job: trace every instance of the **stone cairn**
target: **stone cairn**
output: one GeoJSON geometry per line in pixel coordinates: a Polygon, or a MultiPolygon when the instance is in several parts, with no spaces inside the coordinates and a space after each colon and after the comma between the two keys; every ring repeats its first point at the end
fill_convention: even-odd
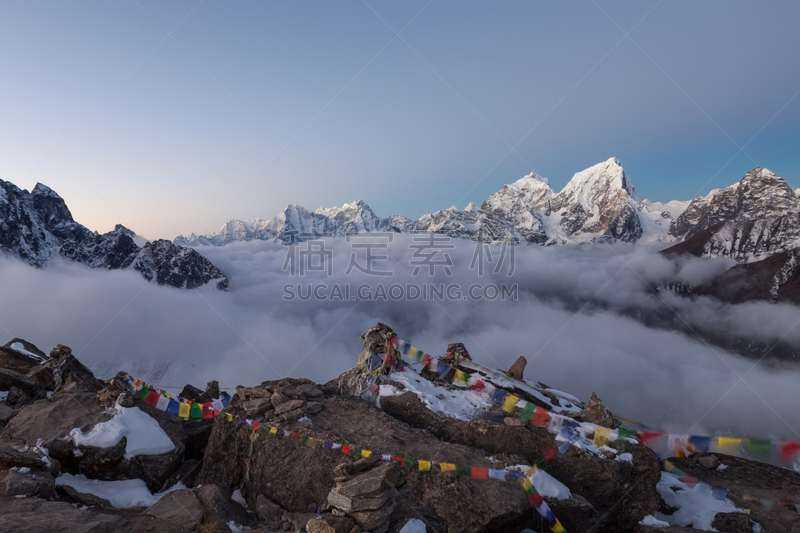
{"type": "Polygon", "coordinates": [[[360,531],[368,531],[372,533],[385,533],[389,527],[389,519],[397,504],[396,498],[398,494],[396,487],[400,480],[400,467],[398,463],[382,463],[380,457],[369,457],[350,463],[339,464],[334,470],[336,485],[328,495],[328,506],[332,514],[322,514],[307,524],[307,531],[314,533],[320,532],[353,533],[360,531]]]}

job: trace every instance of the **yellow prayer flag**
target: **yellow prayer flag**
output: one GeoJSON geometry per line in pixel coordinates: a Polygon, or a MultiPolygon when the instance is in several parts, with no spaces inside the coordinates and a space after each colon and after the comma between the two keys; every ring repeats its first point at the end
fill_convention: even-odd
{"type": "Polygon", "coordinates": [[[529,479],[528,480],[527,478],[522,481],[522,485],[523,489],[527,492],[532,486],[532,484],[529,479]]]}
{"type": "Polygon", "coordinates": [[[505,400],[502,407],[503,411],[508,413],[512,413],[519,399],[516,395],[508,395],[505,400]]]}
{"type": "Polygon", "coordinates": [[[455,471],[456,468],[454,463],[441,463],[439,464],[440,466],[441,472],[455,471]]]}
{"type": "Polygon", "coordinates": [[[418,463],[418,467],[419,471],[428,471],[431,469],[431,465],[430,461],[423,460],[419,460],[418,463]]]}
{"type": "Polygon", "coordinates": [[[718,444],[720,447],[737,446],[741,446],[742,438],[718,437],[718,444]]]}
{"type": "Polygon", "coordinates": [[[538,469],[537,465],[532,465],[531,468],[527,470],[526,475],[526,476],[530,477],[531,476],[538,471],[538,469]]]}
{"type": "Polygon", "coordinates": [[[186,403],[180,403],[179,408],[179,412],[178,416],[181,418],[189,418],[190,414],[190,406],[186,403]]]}
{"type": "Polygon", "coordinates": [[[274,426],[270,426],[269,431],[269,433],[273,434],[277,434],[277,427],[274,426]]]}
{"type": "Polygon", "coordinates": [[[225,414],[228,422],[233,421],[233,415],[231,413],[227,413],[227,411],[225,414]]]}
{"type": "Polygon", "coordinates": [[[674,465],[671,461],[667,460],[665,460],[664,463],[664,469],[668,472],[673,472],[671,471],[675,468],[674,465]]]}
{"type": "Polygon", "coordinates": [[[566,531],[557,519],[556,520],[555,524],[551,527],[551,531],[554,533],[566,533],[566,531]]]}
{"type": "Polygon", "coordinates": [[[600,447],[608,444],[612,431],[611,429],[598,427],[599,428],[595,428],[593,442],[594,446],[600,447]]]}
{"type": "Polygon", "coordinates": [[[317,446],[316,445],[316,441],[313,437],[309,437],[307,441],[308,446],[313,447],[317,446]]]}
{"type": "Polygon", "coordinates": [[[370,450],[366,450],[362,449],[361,452],[361,456],[365,458],[370,456],[372,452],[370,450]]]}

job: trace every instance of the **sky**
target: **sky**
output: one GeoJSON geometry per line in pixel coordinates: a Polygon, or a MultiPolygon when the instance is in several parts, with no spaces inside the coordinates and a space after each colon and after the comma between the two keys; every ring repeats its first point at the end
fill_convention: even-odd
{"type": "Polygon", "coordinates": [[[64,197],[76,220],[102,233],[121,223],[150,239],[213,231],[229,219],[270,218],[290,203],[314,209],[364,199],[380,217],[399,212],[414,218],[439,209],[481,202],[492,192],[532,171],[545,176],[558,191],[574,173],[613,156],[620,158],[640,197],[655,200],[686,199],[735,182],[754,166],[764,166],[784,177],[793,188],[800,187],[800,34],[796,30],[800,4],[784,0],[767,4],[739,1],[545,2],[270,2],[162,2],[139,0],[127,2],[0,2],[0,178],[28,189],[42,181],[64,197]]]}

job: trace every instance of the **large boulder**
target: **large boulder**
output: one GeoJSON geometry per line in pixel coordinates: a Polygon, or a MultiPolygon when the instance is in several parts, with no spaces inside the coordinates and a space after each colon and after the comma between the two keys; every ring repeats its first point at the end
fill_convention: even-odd
{"type": "Polygon", "coordinates": [[[239,503],[234,501],[218,486],[214,484],[207,484],[200,487],[196,490],[196,496],[201,508],[205,523],[216,525],[218,529],[225,529],[230,522],[240,525],[246,525],[251,521],[247,512],[239,503]]]}
{"type": "Polygon", "coordinates": [[[199,502],[193,491],[186,489],[171,492],[162,497],[158,502],[142,513],[157,518],[174,525],[177,528],[182,527],[186,530],[192,530],[199,524],[203,517],[203,513],[199,502]]]}
{"type": "Polygon", "coordinates": [[[0,368],[0,391],[9,391],[12,387],[16,387],[23,391],[27,394],[32,395],[36,394],[38,387],[35,379],[32,378],[25,374],[5,368],[0,368]]]}
{"type": "Polygon", "coordinates": [[[20,352],[7,346],[0,346],[0,367],[8,370],[12,370],[23,374],[29,372],[32,368],[41,363],[41,360],[26,354],[20,352]]]}
{"type": "Polygon", "coordinates": [[[129,523],[122,516],[79,509],[69,503],[63,502],[53,502],[32,498],[19,499],[13,498],[6,500],[0,501],[0,533],[52,533],[68,531],[72,533],[114,533],[120,531],[131,531],[129,523]]]}
{"type": "MultiPolygon", "coordinates": [[[[558,517],[567,529],[579,530],[591,523],[596,523],[596,531],[622,531],[632,529],[643,517],[656,511],[660,505],[656,485],[660,479],[660,460],[648,448],[619,439],[612,445],[621,453],[632,453],[632,463],[604,459],[571,447],[563,454],[556,455],[545,466],[547,472],[566,485],[572,492],[585,498],[593,508],[596,515],[573,523],[570,516],[558,517]]],[[[386,413],[414,427],[424,429],[443,441],[466,445],[492,455],[521,454],[529,465],[541,458],[543,450],[558,446],[553,435],[541,428],[510,426],[490,420],[465,421],[439,417],[429,409],[412,392],[399,395],[381,397],[381,405],[386,413]]],[[[576,514],[586,516],[585,512],[576,514]]]]}
{"type": "Polygon", "coordinates": [[[39,496],[37,497],[49,498],[52,494],[54,490],[54,478],[49,472],[37,471],[32,471],[28,468],[22,468],[16,467],[5,472],[5,475],[2,479],[3,494],[7,496],[26,497],[39,496]]]}
{"type": "Polygon", "coordinates": [[[150,515],[131,516],[129,512],[95,508],[78,507],[68,502],[47,501],[39,498],[0,497],[0,533],[116,533],[122,531],[129,533],[177,533],[190,532],[191,528],[162,520],[150,515]]]}

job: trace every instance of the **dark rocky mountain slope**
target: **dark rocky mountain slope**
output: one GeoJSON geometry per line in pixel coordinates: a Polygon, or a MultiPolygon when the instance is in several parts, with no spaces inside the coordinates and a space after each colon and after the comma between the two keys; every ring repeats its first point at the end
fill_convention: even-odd
{"type": "Polygon", "coordinates": [[[180,288],[194,288],[213,281],[219,289],[226,289],[228,281],[222,272],[193,249],[162,240],[146,243],[140,247],[135,241],[135,233],[119,224],[113,231],[103,234],[96,233],[76,222],[63,199],[54,191],[39,182],[30,193],[9,182],[0,180],[0,249],[17,257],[32,266],[43,267],[59,257],[83,264],[88,267],[113,270],[132,268],[139,271],[149,281],[180,288]]]}

